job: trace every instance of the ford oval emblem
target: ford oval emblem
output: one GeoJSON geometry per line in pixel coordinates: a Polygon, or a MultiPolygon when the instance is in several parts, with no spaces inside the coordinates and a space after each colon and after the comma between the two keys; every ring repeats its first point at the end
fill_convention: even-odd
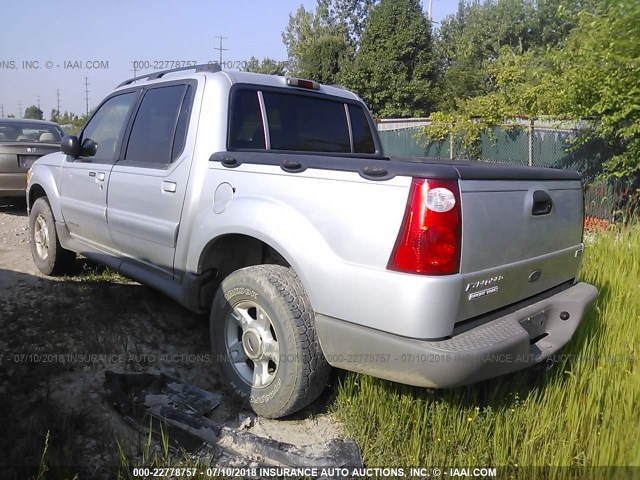
{"type": "Polygon", "coordinates": [[[529,275],[528,281],[531,283],[535,282],[536,281],[541,277],[542,273],[543,272],[539,269],[534,271],[529,275]]]}

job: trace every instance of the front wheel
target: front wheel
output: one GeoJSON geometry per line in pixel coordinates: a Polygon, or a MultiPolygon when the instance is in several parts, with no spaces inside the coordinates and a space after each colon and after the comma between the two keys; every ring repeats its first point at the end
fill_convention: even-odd
{"type": "Polygon", "coordinates": [[[210,329],[213,351],[221,372],[235,393],[247,402],[257,414],[270,418],[279,418],[298,411],[313,402],[325,388],[330,371],[330,367],[323,356],[314,326],[314,313],[300,280],[291,269],[276,265],[262,265],[244,268],[233,273],[223,281],[216,294],[212,307],[210,329]]]}
{"type": "Polygon", "coordinates": [[[35,264],[40,271],[46,275],[58,275],[64,273],[70,269],[75,259],[75,253],[67,250],[62,247],[57,236],[53,214],[49,203],[47,197],[40,197],[34,203],[31,209],[29,217],[29,224],[30,244],[32,256],[35,264]]]}

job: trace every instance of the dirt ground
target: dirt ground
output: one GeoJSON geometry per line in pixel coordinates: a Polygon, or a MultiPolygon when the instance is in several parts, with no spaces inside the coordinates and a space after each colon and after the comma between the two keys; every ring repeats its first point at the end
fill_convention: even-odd
{"type": "MultiPolygon", "coordinates": [[[[28,478],[36,476],[48,431],[47,464],[51,470],[47,478],[71,478],[77,472],[80,478],[112,478],[114,469],[118,464],[118,442],[134,455],[141,453],[144,439],[103,401],[104,371],[162,373],[209,390],[219,389],[221,385],[209,355],[208,319],[189,312],[159,293],[80,259],[74,276],[58,278],[45,277],[38,272],[31,259],[25,202],[0,199],[0,401],[3,418],[0,433],[0,467],[5,472],[19,472],[2,478],[28,478]]],[[[306,445],[341,436],[340,428],[326,411],[331,394],[330,390],[317,404],[293,419],[278,421],[258,419],[227,396],[214,415],[234,428],[243,428],[260,435],[299,445],[306,445]]]]}

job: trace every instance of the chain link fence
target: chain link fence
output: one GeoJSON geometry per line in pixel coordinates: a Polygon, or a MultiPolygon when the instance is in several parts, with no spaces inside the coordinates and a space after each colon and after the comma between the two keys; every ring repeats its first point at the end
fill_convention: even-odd
{"type": "Polygon", "coordinates": [[[578,128],[555,128],[546,123],[524,122],[497,127],[489,134],[483,134],[476,144],[465,149],[460,138],[447,137],[444,141],[427,143],[425,138],[422,134],[424,125],[428,123],[428,119],[421,119],[420,127],[401,125],[406,128],[394,128],[393,120],[385,120],[383,124],[379,124],[379,133],[386,155],[400,157],[426,157],[430,158],[504,163],[529,166],[571,169],[579,171],[583,176],[585,187],[585,207],[587,216],[612,222],[619,221],[628,221],[640,211],[640,196],[637,189],[636,180],[622,179],[601,180],[596,178],[597,167],[600,163],[603,150],[602,142],[592,141],[577,148],[572,146],[579,132],[578,128]]]}

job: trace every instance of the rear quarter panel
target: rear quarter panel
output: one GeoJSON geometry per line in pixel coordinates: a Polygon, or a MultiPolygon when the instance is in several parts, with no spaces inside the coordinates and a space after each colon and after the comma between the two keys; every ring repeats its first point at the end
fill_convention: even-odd
{"type": "Polygon", "coordinates": [[[300,276],[307,289],[315,311],[353,319],[366,319],[368,308],[378,308],[383,293],[376,290],[381,287],[365,280],[368,272],[373,280],[375,271],[387,274],[386,266],[400,227],[406,204],[410,178],[398,178],[382,183],[366,181],[353,173],[311,170],[297,174],[284,173],[274,166],[244,165],[234,170],[219,168],[220,163],[212,163],[194,226],[194,235],[190,242],[190,253],[187,264],[187,271],[198,271],[199,254],[211,240],[229,233],[241,233],[260,239],[280,252],[300,276]],[[214,213],[214,194],[218,184],[229,183],[235,190],[233,199],[221,214],[214,213]],[[355,304],[361,313],[344,315],[347,310],[352,311],[355,304]],[[356,271],[360,272],[358,281],[354,283],[353,276],[356,271]]]}

